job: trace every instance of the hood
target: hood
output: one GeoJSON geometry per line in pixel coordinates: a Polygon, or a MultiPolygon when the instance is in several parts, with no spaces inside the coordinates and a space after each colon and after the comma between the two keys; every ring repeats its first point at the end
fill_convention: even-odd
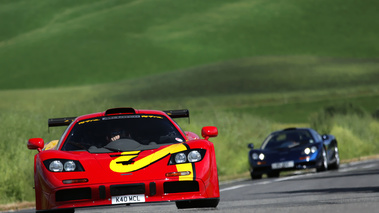
{"type": "Polygon", "coordinates": [[[87,175],[91,176],[91,181],[100,182],[104,180],[104,176],[106,176],[107,180],[114,181],[139,180],[144,179],[144,180],[155,177],[165,178],[165,174],[168,172],[172,172],[177,171],[177,165],[168,166],[168,162],[171,154],[187,150],[187,148],[183,143],[159,147],[158,149],[148,150],[132,151],[113,153],[96,153],[92,154],[88,152],[83,152],[79,160],[85,169],[87,175]]]}

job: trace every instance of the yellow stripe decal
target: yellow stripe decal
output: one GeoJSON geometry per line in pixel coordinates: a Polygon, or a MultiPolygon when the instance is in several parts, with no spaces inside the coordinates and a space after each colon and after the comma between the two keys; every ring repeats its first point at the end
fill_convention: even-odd
{"type": "Polygon", "coordinates": [[[174,144],[158,151],[141,159],[138,160],[131,164],[124,165],[119,162],[123,162],[128,161],[138,156],[138,153],[134,151],[135,152],[125,152],[121,153],[122,156],[115,159],[110,162],[110,169],[115,172],[124,173],[131,172],[144,168],[153,163],[161,159],[170,154],[179,152],[187,150],[186,146],[182,144],[174,144]]]}
{"type": "Polygon", "coordinates": [[[179,181],[192,181],[194,177],[192,176],[194,175],[192,163],[186,163],[182,164],[178,164],[176,165],[178,173],[179,172],[181,172],[190,171],[190,175],[183,176],[179,176],[179,181]]]}

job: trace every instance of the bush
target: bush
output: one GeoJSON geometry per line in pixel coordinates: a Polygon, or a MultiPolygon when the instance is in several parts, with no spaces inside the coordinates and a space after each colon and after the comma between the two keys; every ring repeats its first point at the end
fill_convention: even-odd
{"type": "Polygon", "coordinates": [[[309,121],[310,123],[310,127],[314,129],[320,133],[321,134],[328,134],[331,132],[333,125],[333,123],[331,118],[325,111],[321,111],[319,112],[318,112],[311,114],[309,121]]]}
{"type": "Polygon", "coordinates": [[[372,117],[375,119],[379,120],[379,108],[377,109],[372,113],[372,117]]]}
{"type": "Polygon", "coordinates": [[[348,159],[357,158],[369,155],[374,155],[379,153],[379,145],[377,142],[379,139],[379,125],[378,121],[374,120],[370,116],[360,117],[356,115],[339,115],[334,118],[334,125],[332,129],[331,134],[335,135],[339,143],[340,155],[341,159],[348,159]]]}
{"type": "Polygon", "coordinates": [[[203,126],[213,125],[217,127],[219,131],[218,137],[209,139],[214,143],[219,176],[229,176],[244,173],[248,171],[248,150],[247,145],[250,143],[254,143],[255,147],[259,147],[264,139],[273,129],[273,123],[264,119],[245,114],[238,114],[231,112],[225,112],[217,110],[212,113],[207,112],[195,113],[192,114],[191,123],[189,124],[184,121],[179,124],[187,131],[192,131],[200,135],[201,135],[200,131],[203,126]]]}
{"type": "Polygon", "coordinates": [[[324,113],[325,111],[326,115],[332,117],[336,115],[357,115],[361,117],[362,117],[366,114],[364,110],[360,107],[356,106],[351,103],[343,103],[345,104],[329,106],[324,108],[324,113]]]}
{"type": "Polygon", "coordinates": [[[324,107],[322,110],[313,114],[309,117],[310,122],[310,126],[322,134],[329,134],[332,130],[334,123],[333,121],[335,116],[340,115],[355,115],[362,118],[368,114],[360,107],[356,106],[351,103],[343,103],[343,104],[324,107]]]}

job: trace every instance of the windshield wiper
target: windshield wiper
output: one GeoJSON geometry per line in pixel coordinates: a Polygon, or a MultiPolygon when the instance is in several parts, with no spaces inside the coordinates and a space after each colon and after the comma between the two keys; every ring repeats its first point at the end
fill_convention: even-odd
{"type": "Polygon", "coordinates": [[[114,152],[122,152],[124,151],[118,148],[112,148],[104,146],[103,148],[107,149],[114,152]]]}
{"type": "Polygon", "coordinates": [[[83,144],[71,141],[67,142],[67,143],[74,146],[78,148],[80,148],[84,150],[88,151],[88,150],[83,144]]]}
{"type": "Polygon", "coordinates": [[[296,143],[298,142],[291,144],[287,147],[289,148],[292,148],[300,145],[300,143],[296,143]]]}

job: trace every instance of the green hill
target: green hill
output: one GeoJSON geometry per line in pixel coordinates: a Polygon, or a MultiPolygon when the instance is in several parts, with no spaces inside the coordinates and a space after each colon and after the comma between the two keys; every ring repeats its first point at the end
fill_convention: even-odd
{"type": "Polygon", "coordinates": [[[183,129],[200,134],[201,127],[209,125],[218,126],[219,137],[212,139],[215,145],[219,174],[221,179],[247,174],[247,144],[252,142],[257,146],[272,131],[282,128],[296,126],[309,126],[316,122],[330,124],[330,132],[339,139],[341,160],[345,160],[379,153],[379,123],[374,115],[379,113],[379,23],[377,12],[379,2],[372,0],[239,0],[232,1],[216,0],[171,1],[165,0],[63,0],[0,0],[0,118],[2,125],[0,129],[0,204],[33,200],[33,156],[37,153],[26,149],[26,140],[35,137],[41,137],[48,141],[59,138],[64,128],[47,128],[47,118],[81,115],[120,106],[162,110],[188,108],[191,114],[191,122],[178,120],[183,129]],[[323,118],[325,106],[341,112],[323,118]],[[363,110],[363,114],[344,113],[345,105],[350,110],[363,110]]]}
{"type": "Polygon", "coordinates": [[[218,0],[171,1],[165,0],[154,1],[122,0],[85,0],[81,1],[69,0],[41,0],[37,1],[21,0],[1,0],[0,5],[0,76],[0,89],[32,88],[85,85],[118,81],[122,79],[131,79],[153,74],[178,70],[242,58],[258,56],[282,56],[287,55],[314,56],[338,58],[377,58],[379,54],[379,20],[376,9],[379,3],[374,0],[359,1],[355,0],[276,0],[272,1],[262,0],[238,0],[234,1],[218,0]]]}

